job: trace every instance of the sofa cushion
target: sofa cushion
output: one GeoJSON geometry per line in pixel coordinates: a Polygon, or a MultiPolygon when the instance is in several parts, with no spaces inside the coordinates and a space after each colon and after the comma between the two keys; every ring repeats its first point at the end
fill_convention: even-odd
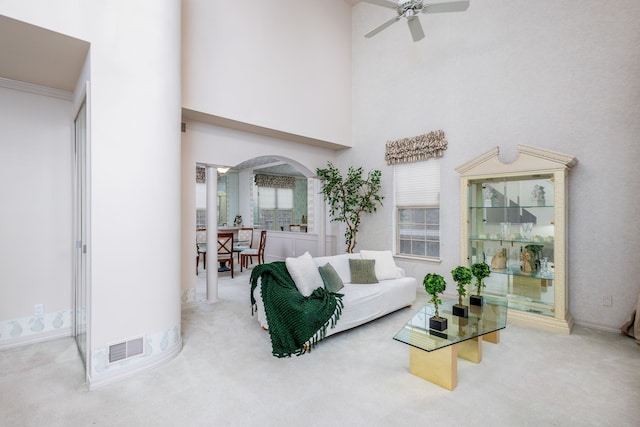
{"type": "Polygon", "coordinates": [[[343,281],[330,263],[328,263],[323,266],[318,267],[319,272],[324,283],[325,288],[331,292],[337,292],[344,287],[343,281]]]}
{"type": "Polygon", "coordinates": [[[358,284],[365,284],[378,283],[375,273],[375,260],[355,259],[349,259],[349,263],[351,272],[351,283],[358,284]]]}
{"type": "Polygon", "coordinates": [[[349,263],[349,259],[361,259],[361,255],[358,253],[345,253],[336,255],[319,257],[313,258],[315,265],[319,267],[325,265],[326,263],[330,263],[340,277],[343,283],[349,283],[351,280],[351,273],[349,263]]]}
{"type": "Polygon", "coordinates": [[[390,250],[377,251],[369,250],[361,250],[360,252],[363,259],[371,259],[375,260],[375,274],[378,281],[383,280],[400,278],[401,274],[396,265],[390,250]]]}
{"type": "Polygon", "coordinates": [[[297,288],[303,296],[309,297],[317,287],[324,287],[322,278],[311,256],[307,251],[306,253],[297,258],[289,257],[285,259],[285,265],[297,288]]]}

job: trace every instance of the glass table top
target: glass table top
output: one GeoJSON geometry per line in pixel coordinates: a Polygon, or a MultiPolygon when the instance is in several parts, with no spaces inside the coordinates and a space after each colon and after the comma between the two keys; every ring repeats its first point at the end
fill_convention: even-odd
{"type": "Polygon", "coordinates": [[[458,302],[457,300],[448,300],[439,305],[439,311],[440,317],[445,317],[448,322],[448,328],[442,331],[433,330],[429,328],[429,318],[435,314],[434,306],[430,304],[422,307],[404,327],[395,335],[393,339],[426,351],[432,351],[487,334],[495,332],[506,327],[507,311],[507,298],[484,295],[484,303],[482,307],[469,305],[468,299],[463,299],[463,304],[469,307],[468,318],[463,318],[452,314],[452,306],[458,302]]]}

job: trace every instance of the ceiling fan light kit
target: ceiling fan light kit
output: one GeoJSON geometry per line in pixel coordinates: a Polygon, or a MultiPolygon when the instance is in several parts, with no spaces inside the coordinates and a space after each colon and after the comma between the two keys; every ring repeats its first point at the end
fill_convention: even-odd
{"type": "Polygon", "coordinates": [[[399,0],[397,3],[389,0],[362,0],[371,4],[396,10],[397,15],[388,20],[365,35],[366,38],[370,38],[398,21],[403,17],[407,19],[407,23],[414,42],[420,40],[425,37],[418,15],[421,13],[436,13],[459,12],[466,11],[470,3],[469,1],[458,1],[438,3],[426,3],[422,0],[399,0]]]}

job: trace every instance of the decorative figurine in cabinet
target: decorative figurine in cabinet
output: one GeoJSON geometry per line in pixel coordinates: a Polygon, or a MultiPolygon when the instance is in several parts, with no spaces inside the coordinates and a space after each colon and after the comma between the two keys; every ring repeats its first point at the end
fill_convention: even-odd
{"type": "Polygon", "coordinates": [[[533,324],[552,330],[569,333],[574,325],[568,305],[567,234],[567,179],[569,170],[577,163],[575,157],[552,151],[518,144],[518,158],[512,163],[503,163],[498,159],[499,151],[497,147],[455,169],[461,176],[461,261],[464,266],[479,262],[485,262],[491,266],[491,275],[486,280],[485,293],[508,298],[510,320],[514,322],[533,324]]]}

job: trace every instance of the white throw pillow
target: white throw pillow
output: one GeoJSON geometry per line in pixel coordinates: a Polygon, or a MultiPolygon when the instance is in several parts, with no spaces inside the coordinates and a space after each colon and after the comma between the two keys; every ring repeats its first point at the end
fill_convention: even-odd
{"type": "Polygon", "coordinates": [[[361,250],[360,253],[363,259],[375,259],[375,272],[377,280],[393,279],[400,278],[401,274],[396,265],[390,250],[381,251],[361,250]]]}
{"type": "Polygon", "coordinates": [[[313,260],[311,255],[306,251],[304,254],[296,258],[290,257],[286,258],[285,264],[289,273],[294,281],[297,288],[302,295],[307,297],[311,295],[316,288],[320,287],[324,287],[324,283],[316,265],[313,260]]]}

